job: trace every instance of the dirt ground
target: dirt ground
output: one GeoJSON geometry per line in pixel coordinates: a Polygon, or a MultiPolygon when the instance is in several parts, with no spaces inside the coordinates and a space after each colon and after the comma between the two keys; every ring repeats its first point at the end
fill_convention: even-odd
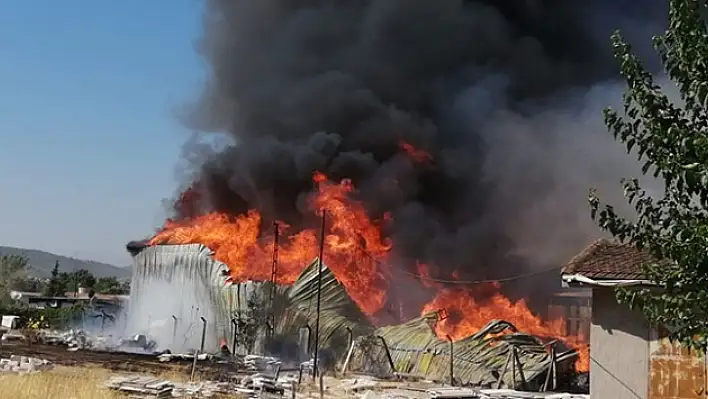
{"type": "MultiPolygon", "coordinates": [[[[56,365],[72,367],[97,367],[119,373],[172,374],[190,375],[192,365],[192,361],[182,361],[160,362],[156,355],[113,352],[92,351],[88,350],[68,351],[66,346],[17,343],[19,344],[6,344],[0,345],[0,358],[8,358],[12,355],[26,356],[49,360],[56,365]]],[[[198,362],[196,373],[201,379],[219,380],[234,369],[229,365],[207,362],[198,362]]]]}

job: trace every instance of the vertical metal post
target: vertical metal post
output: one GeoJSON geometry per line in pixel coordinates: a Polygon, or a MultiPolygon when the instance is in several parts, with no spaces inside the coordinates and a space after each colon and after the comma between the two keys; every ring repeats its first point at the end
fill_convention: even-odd
{"type": "Polygon", "coordinates": [[[555,342],[551,348],[551,352],[552,368],[551,370],[552,374],[552,388],[550,389],[555,390],[557,387],[557,355],[555,342]]]}
{"type": "Polygon", "coordinates": [[[270,324],[273,332],[275,331],[275,301],[276,289],[277,275],[279,256],[278,252],[279,248],[279,226],[277,222],[274,222],[274,244],[273,248],[272,271],[271,284],[272,284],[270,296],[271,316],[270,324]]]}
{"type": "Polygon", "coordinates": [[[353,335],[353,331],[351,327],[347,326],[345,328],[347,331],[348,338],[347,343],[347,347],[350,347],[353,343],[354,339],[353,335]]]}
{"type": "Polygon", "coordinates": [[[326,211],[322,208],[321,225],[318,262],[317,287],[317,294],[316,315],[314,352],[313,369],[313,381],[318,374],[318,363],[319,341],[320,312],[321,310],[321,295],[322,275],[323,267],[324,245],[326,221],[326,211]]]}
{"type": "Polygon", "coordinates": [[[449,374],[450,381],[450,385],[453,386],[455,385],[454,374],[454,344],[452,338],[448,335],[446,336],[449,342],[450,348],[449,347],[450,353],[449,374]]]}
{"type": "Polygon", "coordinates": [[[177,330],[178,324],[178,320],[176,316],[174,315],[172,315],[173,321],[173,340],[172,344],[174,345],[176,341],[177,330]]]}
{"type": "Polygon", "coordinates": [[[190,382],[193,382],[194,380],[197,362],[198,360],[199,351],[195,349],[194,353],[194,357],[190,375],[190,382]]]}
{"type": "Polygon", "coordinates": [[[551,377],[553,373],[555,357],[555,346],[556,342],[555,340],[543,345],[549,347],[549,364],[547,369],[547,373],[542,387],[542,392],[546,392],[549,388],[551,381],[551,377]]]}
{"type": "Polygon", "coordinates": [[[200,349],[200,353],[204,353],[205,342],[207,325],[207,321],[204,317],[200,317],[200,320],[201,318],[203,324],[201,340],[200,349]]]}
{"type": "Polygon", "coordinates": [[[231,321],[234,327],[233,337],[232,346],[232,356],[236,357],[235,356],[236,354],[236,350],[238,335],[238,325],[236,320],[238,319],[234,318],[231,321]]]}

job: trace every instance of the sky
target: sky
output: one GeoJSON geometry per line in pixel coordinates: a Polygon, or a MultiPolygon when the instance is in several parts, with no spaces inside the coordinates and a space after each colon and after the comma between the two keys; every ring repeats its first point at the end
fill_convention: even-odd
{"type": "Polygon", "coordinates": [[[78,258],[95,260],[123,266],[131,262],[124,246],[129,240],[149,237],[162,222],[166,214],[163,200],[172,197],[179,185],[178,164],[180,150],[190,133],[178,123],[177,109],[197,96],[203,76],[203,64],[194,50],[194,44],[201,31],[201,4],[198,0],[147,1],[143,0],[25,0],[0,2],[0,245],[38,249],[78,258]]]}

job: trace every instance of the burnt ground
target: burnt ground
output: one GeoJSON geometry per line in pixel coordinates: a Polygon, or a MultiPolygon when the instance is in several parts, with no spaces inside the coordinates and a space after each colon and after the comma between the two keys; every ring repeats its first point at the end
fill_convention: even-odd
{"type": "MultiPolygon", "coordinates": [[[[160,362],[156,355],[84,350],[68,351],[66,346],[18,343],[19,344],[6,344],[0,345],[0,358],[8,358],[12,355],[26,356],[45,359],[57,365],[76,367],[98,367],[116,372],[156,374],[171,372],[183,373],[188,376],[191,371],[192,361],[180,360],[175,360],[168,362],[160,362]]],[[[228,374],[235,372],[235,366],[213,362],[200,361],[197,365],[197,371],[200,377],[217,380],[226,378],[228,374]]]]}

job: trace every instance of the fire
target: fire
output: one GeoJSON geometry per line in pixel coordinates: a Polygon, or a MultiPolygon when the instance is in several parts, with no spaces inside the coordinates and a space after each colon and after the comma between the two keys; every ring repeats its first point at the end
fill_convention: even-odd
{"type": "MultiPolygon", "coordinates": [[[[309,201],[309,207],[313,212],[326,211],[327,231],[324,240],[324,262],[343,285],[350,296],[365,313],[372,315],[382,308],[386,300],[387,285],[385,259],[391,247],[390,242],[379,232],[383,221],[371,220],[362,204],[348,198],[354,187],[348,179],[337,184],[329,182],[323,173],[314,173],[313,180],[319,187],[309,201]]],[[[232,217],[222,213],[214,212],[183,221],[167,221],[164,227],[149,241],[149,245],[198,243],[206,246],[214,252],[214,258],[229,266],[231,281],[238,282],[249,280],[266,281],[272,279],[272,257],[274,240],[272,236],[263,236],[261,215],[254,209],[245,214],[232,217]]],[[[278,267],[276,281],[281,284],[292,284],[307,265],[318,255],[319,233],[317,229],[307,229],[288,235],[289,226],[281,222],[279,226],[284,238],[278,247],[278,267]]]]}
{"type": "Polygon", "coordinates": [[[443,339],[448,336],[454,340],[459,340],[470,336],[486,325],[492,319],[502,319],[511,323],[520,331],[541,337],[552,337],[558,339],[569,347],[576,348],[578,352],[578,357],[575,365],[577,371],[587,371],[589,363],[589,354],[587,346],[580,337],[566,337],[565,332],[565,321],[560,319],[545,323],[530,311],[524,300],[513,302],[499,293],[494,294],[482,303],[475,300],[468,290],[462,289],[445,289],[439,291],[433,300],[427,303],[421,313],[425,314],[435,311],[444,310],[445,315],[435,325],[436,334],[443,339]]]}
{"type": "MultiPolygon", "coordinates": [[[[338,183],[331,182],[324,174],[317,172],[312,176],[316,189],[308,200],[309,210],[315,214],[325,211],[324,262],[364,313],[372,317],[386,305],[390,272],[387,261],[393,245],[381,232],[382,227],[391,218],[387,214],[380,220],[374,220],[367,213],[363,204],[352,199],[354,188],[351,181],[345,179],[338,183]]],[[[242,215],[232,216],[217,212],[213,212],[183,220],[168,220],[160,231],[149,241],[149,245],[198,243],[206,246],[214,252],[214,258],[229,266],[230,282],[267,281],[272,278],[273,235],[264,229],[262,218],[258,211],[251,210],[242,215]]],[[[465,338],[478,330],[491,319],[503,319],[515,325],[519,330],[543,337],[555,337],[579,351],[576,369],[583,371],[588,369],[588,353],[582,337],[565,337],[563,319],[545,323],[532,313],[523,301],[513,302],[498,292],[498,285],[490,284],[478,285],[474,290],[484,290],[488,299],[483,302],[476,301],[469,288],[451,289],[431,278],[431,266],[418,262],[418,273],[423,290],[437,293],[421,310],[421,314],[444,309],[448,317],[439,321],[435,326],[436,334],[442,338],[449,336],[456,340],[465,338]]],[[[319,228],[304,229],[294,232],[281,221],[276,281],[280,284],[292,284],[310,261],[319,255],[319,228]]],[[[402,148],[415,160],[433,160],[428,154],[402,143],[402,148]]],[[[197,195],[190,190],[188,196],[197,195]]]]}

